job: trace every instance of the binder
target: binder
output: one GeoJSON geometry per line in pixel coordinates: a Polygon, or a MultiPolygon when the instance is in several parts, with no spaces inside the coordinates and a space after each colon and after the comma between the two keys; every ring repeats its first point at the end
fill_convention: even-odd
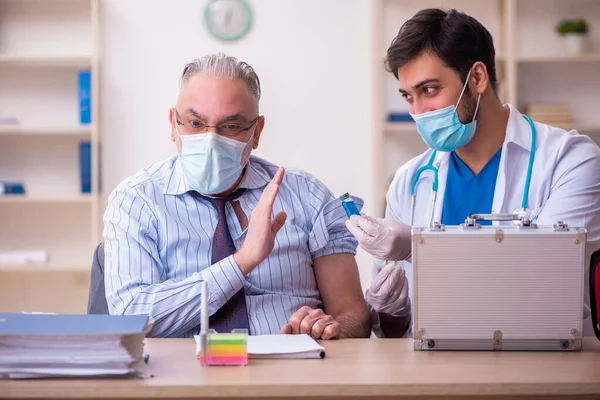
{"type": "Polygon", "coordinates": [[[91,181],[91,143],[88,141],[83,141],[79,143],[79,151],[80,173],[80,187],[81,193],[91,193],[92,182],[91,181]]]}
{"type": "Polygon", "coordinates": [[[78,90],[79,104],[80,124],[87,124],[91,123],[91,74],[89,70],[80,70],[78,76],[78,90]]]}
{"type": "Polygon", "coordinates": [[[24,184],[20,183],[4,182],[0,182],[0,195],[21,194],[25,194],[24,184]]]}
{"type": "Polygon", "coordinates": [[[12,335],[111,335],[117,336],[142,333],[148,324],[149,317],[145,315],[98,315],[76,314],[38,314],[16,313],[0,313],[0,341],[3,336],[12,335]]]}
{"type": "Polygon", "coordinates": [[[83,377],[146,376],[145,367],[147,360],[143,353],[143,339],[152,326],[152,321],[147,315],[87,315],[65,314],[0,314],[0,378],[22,379],[58,377],[83,377]]]}

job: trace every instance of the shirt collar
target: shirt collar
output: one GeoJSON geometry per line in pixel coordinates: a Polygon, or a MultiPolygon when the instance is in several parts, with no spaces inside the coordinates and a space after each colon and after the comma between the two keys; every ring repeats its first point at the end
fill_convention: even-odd
{"type": "Polygon", "coordinates": [[[531,151],[532,139],[532,132],[528,122],[516,108],[509,104],[506,105],[509,107],[510,112],[506,130],[506,135],[504,144],[505,146],[509,143],[514,143],[520,147],[527,151],[531,151]]]}
{"type": "MultiPolygon", "coordinates": [[[[251,156],[249,161],[244,171],[244,176],[237,188],[256,189],[262,188],[270,182],[271,178],[265,169],[260,164],[257,157],[251,156]]],[[[176,157],[170,172],[165,176],[163,184],[164,187],[163,194],[168,195],[180,195],[194,190],[186,181],[183,172],[180,158],[176,157]]]]}

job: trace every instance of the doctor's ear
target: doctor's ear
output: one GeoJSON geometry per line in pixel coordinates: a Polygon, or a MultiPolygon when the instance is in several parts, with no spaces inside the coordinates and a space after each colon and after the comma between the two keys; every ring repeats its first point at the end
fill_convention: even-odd
{"type": "Polygon", "coordinates": [[[488,71],[486,66],[483,62],[477,61],[472,67],[470,78],[471,82],[469,84],[470,88],[473,93],[482,94],[488,89],[489,83],[489,76],[488,71]]]}

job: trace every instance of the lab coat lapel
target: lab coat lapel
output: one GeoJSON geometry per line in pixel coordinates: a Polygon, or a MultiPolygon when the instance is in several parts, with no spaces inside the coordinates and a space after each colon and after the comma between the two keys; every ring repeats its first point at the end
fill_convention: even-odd
{"type": "MultiPolygon", "coordinates": [[[[516,207],[510,207],[516,200],[510,201],[515,198],[521,199],[523,188],[508,188],[508,192],[506,186],[507,174],[512,173],[526,173],[526,171],[510,171],[510,163],[520,150],[515,145],[527,151],[531,151],[531,130],[529,125],[520,112],[509,104],[510,113],[498,171],[492,207],[492,213],[512,213],[516,207]]],[[[493,225],[499,225],[499,221],[494,221],[493,225]]]]}
{"type": "MultiPolygon", "coordinates": [[[[504,205],[506,192],[506,180],[508,152],[509,151],[506,140],[502,148],[502,152],[499,164],[498,171],[494,193],[492,207],[492,213],[501,213],[504,205]]],[[[494,220],[493,225],[497,225],[500,223],[494,220]]]]}
{"type": "MultiPolygon", "coordinates": [[[[448,172],[448,168],[450,157],[450,153],[441,153],[439,151],[434,162],[434,166],[438,169],[438,189],[437,198],[434,206],[433,215],[433,222],[441,222],[445,192],[446,187],[446,183],[448,172]]],[[[427,217],[431,216],[431,198],[428,207],[427,217]]],[[[433,196],[433,192],[431,192],[429,196],[433,196]]]]}

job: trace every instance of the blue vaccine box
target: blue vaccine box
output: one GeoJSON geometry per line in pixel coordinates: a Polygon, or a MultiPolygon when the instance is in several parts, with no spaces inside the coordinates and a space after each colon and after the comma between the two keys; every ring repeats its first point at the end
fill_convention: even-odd
{"type": "Polygon", "coordinates": [[[353,200],[348,193],[345,193],[341,198],[342,204],[349,218],[352,215],[360,215],[360,213],[353,200]]]}

